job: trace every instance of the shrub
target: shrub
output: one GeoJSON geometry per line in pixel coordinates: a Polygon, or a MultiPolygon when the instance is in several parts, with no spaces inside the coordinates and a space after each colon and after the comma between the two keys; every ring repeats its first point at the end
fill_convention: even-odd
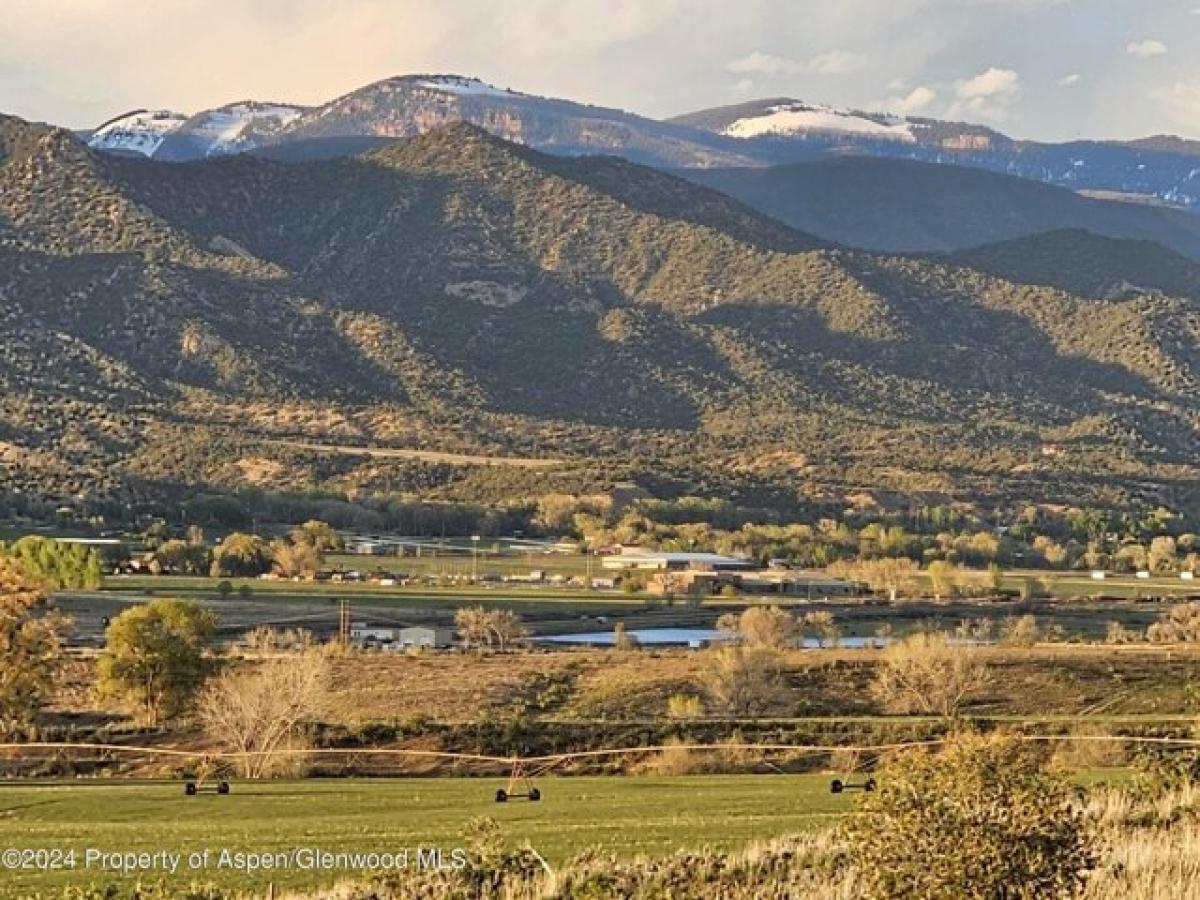
{"type": "Polygon", "coordinates": [[[768,711],[782,701],[785,692],[778,653],[764,648],[745,648],[741,646],[728,646],[709,651],[706,683],[710,699],[714,707],[723,712],[734,715],[758,715],[768,711]]]}
{"type": "Polygon", "coordinates": [[[986,688],[991,682],[991,674],[977,647],[966,645],[954,645],[945,635],[919,632],[886,647],[882,654],[882,662],[872,686],[872,693],[888,711],[900,713],[920,713],[955,717],[963,704],[986,688]]]}
{"type": "Polygon", "coordinates": [[[675,720],[700,718],[703,714],[703,706],[699,697],[686,694],[674,694],[668,697],[666,713],[667,717],[675,720]]]}
{"type": "Polygon", "coordinates": [[[990,898],[1064,898],[1078,895],[1097,857],[1080,809],[1072,803],[1070,785],[1063,777],[1046,772],[1034,747],[1010,737],[964,735],[950,742],[940,754],[904,754],[880,772],[878,792],[863,794],[856,814],[845,827],[850,846],[863,875],[863,896],[874,898],[925,898],[929,900],[966,900],[990,898]]]}

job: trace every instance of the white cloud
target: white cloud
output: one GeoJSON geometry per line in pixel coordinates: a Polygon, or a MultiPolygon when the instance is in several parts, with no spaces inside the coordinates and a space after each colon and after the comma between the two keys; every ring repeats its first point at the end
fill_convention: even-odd
{"type": "Polygon", "coordinates": [[[971,78],[960,80],[954,83],[955,101],[946,114],[952,118],[966,115],[985,119],[1000,120],[1007,119],[1020,93],[1020,76],[1016,71],[993,66],[971,78]]]}
{"type": "Polygon", "coordinates": [[[794,75],[804,70],[804,66],[798,61],[758,51],[754,51],[730,62],[726,66],[727,71],[736,74],[762,74],[774,76],[785,75],[794,75]]]}
{"type": "Polygon", "coordinates": [[[886,110],[907,116],[912,115],[927,109],[937,98],[937,92],[931,87],[921,85],[914,88],[904,96],[890,98],[883,105],[886,110]]]}
{"type": "Polygon", "coordinates": [[[1154,39],[1146,39],[1129,43],[1126,48],[1126,52],[1131,56],[1139,58],[1149,58],[1164,55],[1168,52],[1168,47],[1161,41],[1154,39]]]}
{"type": "Polygon", "coordinates": [[[1081,76],[1077,73],[1070,73],[1059,79],[1058,84],[1061,87],[1069,87],[1077,85],[1081,80],[1081,76]]]}
{"type": "Polygon", "coordinates": [[[962,80],[956,83],[956,95],[963,100],[985,99],[1013,95],[1019,91],[1019,74],[1013,70],[991,67],[984,72],[969,79],[962,80]]]}
{"type": "Polygon", "coordinates": [[[751,79],[745,78],[739,80],[731,87],[731,91],[735,94],[744,96],[749,94],[754,90],[755,82],[751,79]]]}
{"type": "Polygon", "coordinates": [[[837,75],[846,74],[863,69],[867,64],[867,59],[865,55],[844,50],[834,50],[816,56],[809,61],[808,69],[813,72],[826,75],[837,75]]]}
{"type": "Polygon", "coordinates": [[[836,49],[815,56],[806,62],[757,50],[726,64],[726,70],[735,74],[755,74],[773,76],[793,76],[808,72],[824,75],[843,75],[860,70],[866,66],[868,60],[865,55],[841,49],[836,49]]]}

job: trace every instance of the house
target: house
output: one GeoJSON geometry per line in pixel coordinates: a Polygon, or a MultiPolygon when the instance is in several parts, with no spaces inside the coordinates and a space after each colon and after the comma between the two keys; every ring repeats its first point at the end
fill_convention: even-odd
{"type": "Polygon", "coordinates": [[[400,629],[398,635],[398,647],[403,648],[416,647],[440,649],[455,646],[455,630],[449,627],[433,626],[414,626],[400,629]]]}

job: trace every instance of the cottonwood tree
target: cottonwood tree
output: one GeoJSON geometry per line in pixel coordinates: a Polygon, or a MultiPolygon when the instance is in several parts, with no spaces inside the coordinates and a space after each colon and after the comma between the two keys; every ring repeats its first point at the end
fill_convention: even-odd
{"type": "Polygon", "coordinates": [[[469,646],[482,647],[495,647],[500,650],[528,636],[528,630],[518,614],[511,610],[503,609],[487,609],[481,606],[460,608],[455,615],[455,623],[464,640],[469,646]]]}
{"type": "Polygon", "coordinates": [[[335,552],[343,549],[344,543],[340,535],[328,524],[319,520],[308,520],[291,531],[289,535],[291,542],[298,545],[306,545],[321,553],[335,552]]]}
{"type": "Polygon", "coordinates": [[[954,644],[943,634],[919,632],[890,644],[883,650],[879,667],[871,688],[873,695],[889,712],[934,715],[954,718],[967,701],[993,684],[992,674],[978,647],[954,644]]]}
{"type": "Polygon", "coordinates": [[[202,545],[188,541],[170,540],[160,545],[154,552],[153,561],[160,571],[170,574],[189,575],[206,575],[210,567],[210,554],[207,548],[202,545]]]}
{"type": "Polygon", "coordinates": [[[716,625],[717,630],[749,647],[763,647],[773,649],[783,649],[791,644],[797,633],[797,623],[793,616],[777,606],[754,606],[746,609],[740,614],[726,613],[719,618],[716,625]]]}
{"type": "Polygon", "coordinates": [[[918,567],[912,560],[906,557],[885,557],[851,562],[839,562],[830,567],[830,571],[834,574],[851,580],[864,582],[873,592],[886,592],[891,603],[895,603],[900,593],[910,590],[914,585],[918,567]]]}
{"type": "Polygon", "coordinates": [[[295,772],[303,757],[301,751],[311,746],[310,726],[328,707],[331,675],[329,660],[317,649],[300,654],[227,669],[208,683],[200,694],[197,703],[197,716],[206,734],[226,750],[237,754],[236,765],[241,776],[252,778],[295,772]]]}
{"type": "Polygon", "coordinates": [[[125,701],[135,708],[151,726],[181,713],[215,666],[207,651],[218,621],[215,614],[189,601],[160,599],[127,610],[115,619],[105,632],[106,646],[98,661],[99,687],[102,694],[125,701]]]}
{"type": "Polygon", "coordinates": [[[235,532],[227,537],[213,549],[210,575],[217,578],[234,577],[255,577],[268,571],[271,564],[271,549],[265,540],[257,535],[235,532]]]}
{"type": "Polygon", "coordinates": [[[807,612],[803,619],[803,626],[812,632],[819,646],[831,646],[836,647],[841,638],[841,632],[832,613],[825,610],[807,612]]]}
{"type": "Polygon", "coordinates": [[[56,612],[47,610],[49,598],[41,582],[28,576],[20,562],[0,555],[0,733],[6,734],[32,722],[53,682],[60,660],[60,652],[70,621],[56,612]]]}
{"type": "Polygon", "coordinates": [[[782,649],[790,645],[795,638],[797,631],[797,624],[793,616],[777,606],[751,607],[745,610],[740,617],[739,630],[743,639],[748,645],[776,649],[782,649]]]}
{"type": "Polygon", "coordinates": [[[324,562],[324,558],[320,550],[312,544],[305,542],[299,543],[280,540],[271,544],[272,570],[283,578],[300,578],[313,576],[320,570],[324,562]]]}
{"type": "Polygon", "coordinates": [[[958,565],[945,560],[935,560],[929,563],[926,571],[935,600],[940,601],[946,596],[952,596],[957,590],[960,584],[960,571],[958,565]]]}

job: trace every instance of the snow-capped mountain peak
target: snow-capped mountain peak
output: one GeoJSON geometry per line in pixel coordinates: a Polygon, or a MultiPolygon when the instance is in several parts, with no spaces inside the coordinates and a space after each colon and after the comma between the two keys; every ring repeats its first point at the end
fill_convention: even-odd
{"type": "Polygon", "coordinates": [[[242,101],[200,113],[192,118],[180,128],[208,145],[207,155],[220,155],[237,152],[257,146],[263,136],[283,128],[294,121],[306,111],[306,107],[255,101],[242,101]]]}
{"type": "Polygon", "coordinates": [[[737,119],[722,130],[723,135],[739,138],[751,138],[765,136],[793,136],[810,132],[843,133],[867,137],[912,142],[916,140],[910,123],[903,119],[891,116],[840,110],[833,107],[796,101],[769,105],[760,113],[737,119]]]}
{"type": "Polygon", "coordinates": [[[188,115],[168,110],[151,110],[141,109],[113,118],[96,129],[87,141],[89,147],[110,152],[139,154],[150,157],[156,152],[166,135],[175,131],[188,120],[188,115]]]}
{"type": "Polygon", "coordinates": [[[452,75],[438,75],[419,78],[415,83],[420,87],[460,95],[493,96],[512,96],[515,92],[505,89],[501,89],[477,78],[452,75]]]}

